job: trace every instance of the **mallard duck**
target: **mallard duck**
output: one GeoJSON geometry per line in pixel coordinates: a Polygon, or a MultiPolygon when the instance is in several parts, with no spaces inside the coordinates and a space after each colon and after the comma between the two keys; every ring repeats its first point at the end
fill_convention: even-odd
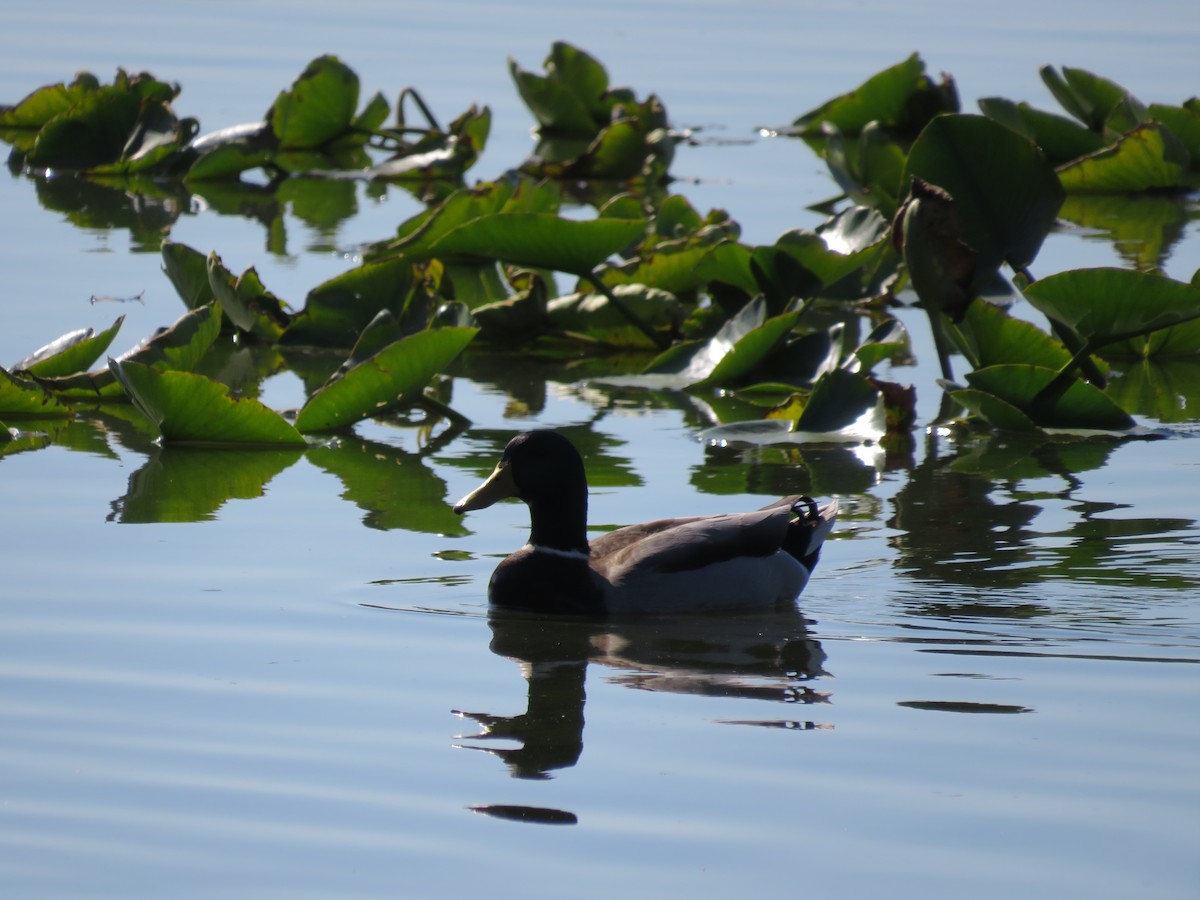
{"type": "Polygon", "coordinates": [[[528,504],[531,521],[530,542],[499,563],[488,585],[492,605],[548,611],[620,615],[760,608],[793,602],[804,587],[818,558],[821,545],[833,527],[838,507],[836,500],[819,509],[809,497],[786,497],[752,512],[664,519],[621,528],[588,541],[587,530],[588,489],[583,461],[573,443],[555,431],[541,430],[519,434],[509,442],[492,474],[481,486],[454,504],[456,514],[483,509],[504,498],[516,497],[528,504]]]}

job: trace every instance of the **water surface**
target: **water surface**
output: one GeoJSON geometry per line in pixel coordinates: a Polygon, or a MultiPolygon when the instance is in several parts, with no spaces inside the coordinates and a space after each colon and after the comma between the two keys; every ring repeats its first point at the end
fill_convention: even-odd
{"type": "MultiPolygon", "coordinates": [[[[939,398],[923,392],[912,450],[704,447],[693,436],[708,423],[694,398],[615,391],[540,367],[478,357],[454,380],[453,404],[474,423],[461,436],[369,422],[340,450],[243,455],[158,448],[138,426],[111,412],[81,417],[51,448],[0,459],[0,681],[0,872],[11,896],[424,896],[573,897],[822,893],[829,896],[1194,897],[1200,885],[1200,681],[1200,543],[1195,396],[1184,391],[1166,439],[1060,448],[999,439],[964,443],[927,428],[939,398]],[[744,509],[793,490],[842,498],[842,522],[796,612],[769,615],[601,624],[489,615],[484,594],[494,563],[525,540],[525,509],[509,503],[457,520],[447,505],[477,484],[511,433],[537,425],[564,428],[589,449],[592,519],[598,528],[663,515],[744,509]]],[[[565,12],[556,6],[341,4],[205,2],[142,13],[63,3],[8,12],[0,96],[9,100],[80,69],[145,68],[185,86],[178,107],[211,128],[257,118],[313,55],[338,52],[373,90],[418,85],[446,120],[477,100],[492,105],[498,125],[473,177],[488,178],[528,153],[528,120],[504,72],[506,54],[536,68],[554,38],[573,40],[599,56],[616,80],[662,95],[675,120],[751,142],[683,149],[673,168],[696,207],[726,206],[754,242],[820,219],[804,207],[834,192],[820,162],[798,143],[754,139],[753,127],[786,121],[914,51],[957,77],[965,100],[994,93],[1051,105],[1035,74],[1041,62],[1089,66],[1152,100],[1179,101],[1198,92],[1197,20],[1185,3],[1014,5],[968,16],[950,4],[641,4],[565,12]]],[[[0,178],[5,280],[0,362],[9,363],[62,332],[130,314],[122,336],[133,340],[178,317],[180,302],[130,231],[80,228],[43,205],[29,179],[0,178]],[[145,304],[90,305],[90,294],[131,295],[145,288],[145,304]]],[[[256,265],[270,288],[295,301],[418,208],[394,190],[330,234],[288,214],[286,253],[270,254],[259,223],[190,208],[172,227],[172,238],[221,254],[232,270],[256,265]]],[[[1111,242],[1066,232],[1046,242],[1041,271],[1120,262],[1111,242]]],[[[932,386],[934,359],[919,345],[916,363],[883,373],[896,381],[932,386]]],[[[1185,279],[1200,263],[1195,222],[1166,265],[1185,279]]],[[[298,379],[283,375],[264,384],[264,399],[281,408],[303,398],[298,379]]]]}

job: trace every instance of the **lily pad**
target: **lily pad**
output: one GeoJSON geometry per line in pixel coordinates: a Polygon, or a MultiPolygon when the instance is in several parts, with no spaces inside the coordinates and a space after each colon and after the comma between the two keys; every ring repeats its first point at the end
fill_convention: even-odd
{"type": "Polygon", "coordinates": [[[44,378],[65,376],[84,371],[96,361],[108,348],[124,320],[124,316],[119,316],[113,325],[98,334],[91,328],[74,331],[37,350],[17,363],[12,367],[15,372],[24,372],[44,378]]]}
{"type": "Polygon", "coordinates": [[[984,114],[1031,140],[1043,149],[1049,161],[1055,164],[1064,163],[1100,150],[1107,144],[1104,138],[1072,119],[1037,109],[1026,103],[1015,103],[1004,98],[991,97],[979,99],[979,105],[984,114]]]}
{"type": "MultiPolygon", "coordinates": [[[[642,331],[631,324],[623,312],[615,307],[604,294],[583,292],[567,295],[554,299],[547,304],[546,313],[553,324],[564,331],[575,332],[614,346],[644,348],[656,347],[642,331]]],[[[617,285],[611,291],[624,306],[650,328],[668,331],[677,328],[684,318],[684,310],[676,297],[668,292],[640,285],[617,285]]]]}
{"type": "Polygon", "coordinates": [[[149,366],[129,360],[120,361],[109,358],[109,367],[131,400],[159,429],[165,443],[218,445],[307,446],[303,436],[277,413],[252,398],[230,398],[228,386],[197,374],[176,371],[158,372],[149,366]]]}
{"type": "MultiPolygon", "coordinates": [[[[159,371],[192,371],[215,342],[220,332],[221,313],[219,304],[210,304],[186,313],[170,328],[162,329],[120,357],[120,361],[129,361],[150,366],[159,371]]],[[[60,397],[89,399],[119,397],[122,393],[110,366],[103,369],[61,377],[41,379],[42,384],[60,397]]]]}
{"type": "Polygon", "coordinates": [[[163,260],[164,271],[188,309],[196,309],[213,301],[214,295],[209,278],[207,257],[202,253],[184,244],[167,240],[162,243],[160,250],[163,260]]]}
{"type": "Polygon", "coordinates": [[[290,344],[308,344],[328,346],[350,346],[380,310],[389,310],[395,315],[400,315],[415,284],[413,262],[403,256],[364,264],[332,278],[311,290],[306,299],[304,309],[293,318],[281,337],[282,342],[290,344]]]}
{"type": "Polygon", "coordinates": [[[0,367],[0,412],[8,417],[25,416],[40,416],[71,415],[70,409],[59,402],[55,397],[34,381],[16,376],[0,367]]]}
{"type": "Polygon", "coordinates": [[[99,89],[101,83],[91,72],[79,72],[70,85],[61,83],[45,86],[38,89],[14,105],[0,107],[0,126],[8,128],[39,128],[58,115],[72,108],[86,95],[99,89]]]}
{"type": "Polygon", "coordinates": [[[569,44],[560,41],[553,44],[544,64],[546,72],[544,76],[522,70],[513,59],[509,59],[509,70],[522,99],[538,121],[540,128],[548,133],[590,138],[609,117],[611,102],[607,100],[608,76],[603,66],[587,53],[569,44]]]}
{"type": "Polygon", "coordinates": [[[477,334],[478,328],[446,327],[422,331],[396,341],[327,384],[311,396],[296,418],[296,428],[307,433],[335,430],[384,411],[413,403],[434,376],[442,372],[477,334]]]}
{"type": "Polygon", "coordinates": [[[971,387],[1001,400],[1017,409],[1037,425],[1046,428],[1077,430],[1125,431],[1134,426],[1132,418],[1097,387],[1076,378],[1062,378],[1056,370],[1034,365],[995,365],[968,373],[966,377],[971,387]]]}
{"type": "Polygon", "coordinates": [[[1123,135],[1112,145],[1060,167],[1058,171],[1059,180],[1068,192],[1085,192],[1145,191],[1182,186],[1190,161],[1188,151],[1171,131],[1155,123],[1145,123],[1123,135]]]}
{"type": "Polygon", "coordinates": [[[1063,107],[1090,130],[1097,133],[1103,132],[1109,117],[1119,104],[1129,95],[1127,90],[1114,82],[1083,69],[1063,66],[1061,74],[1053,66],[1045,65],[1039,71],[1043,82],[1063,107]]]}
{"type": "Polygon", "coordinates": [[[903,61],[874,75],[854,90],[834,98],[797,118],[790,128],[779,132],[791,134],[819,134],[822,123],[831,122],[844,134],[856,135],[871,122],[878,122],[887,127],[915,133],[924,125],[930,115],[957,110],[957,97],[950,82],[937,87],[925,74],[925,62],[915,53],[903,61]]]}
{"type": "MultiPolygon", "coordinates": [[[[1155,273],[1144,273],[1118,268],[1090,268],[1064,271],[1036,281],[1026,287],[1025,294],[1031,304],[1053,320],[1063,323],[1094,347],[1135,338],[1200,318],[1200,286],[1177,281],[1155,273]]],[[[1155,345],[1151,340],[1141,343],[1141,355],[1148,355],[1155,345]]],[[[1168,343],[1164,340],[1157,347],[1164,350],[1168,343]]]]}
{"type": "Polygon", "coordinates": [[[745,379],[763,364],[782,343],[800,317],[800,312],[796,311],[767,318],[764,298],[757,298],[746,305],[738,315],[730,319],[690,360],[682,374],[693,386],[732,385],[745,379]]]}
{"type": "Polygon", "coordinates": [[[1019,271],[1034,260],[1064,198],[1063,189],[1043,153],[1035,144],[987,117],[971,115],[947,115],[936,118],[924,129],[912,147],[905,167],[904,184],[917,177],[949,192],[962,219],[962,240],[979,255],[974,287],[979,293],[1002,262],[1019,271]]]}
{"type": "Polygon", "coordinates": [[[348,133],[355,114],[359,93],[358,75],[334,56],[326,55],[313,60],[293,84],[289,91],[281,92],[267,116],[280,147],[285,150],[319,148],[348,133]]]}
{"type": "Polygon", "coordinates": [[[645,233],[645,221],[607,218],[579,221],[543,213],[501,213],[478,218],[459,226],[433,242],[427,252],[434,256],[472,256],[497,259],[514,265],[585,275],[609,257],[636,242],[645,233]]]}
{"type": "Polygon", "coordinates": [[[1071,355],[1062,344],[1030,322],[1009,315],[1002,309],[988,302],[977,302],[970,306],[958,328],[959,336],[974,367],[981,368],[1001,364],[1022,363],[1058,369],[1069,363],[1071,355]]]}
{"type": "Polygon", "coordinates": [[[219,256],[214,252],[206,259],[209,284],[213,294],[221,304],[222,309],[238,329],[258,339],[269,343],[278,340],[289,322],[289,317],[280,300],[264,288],[254,268],[249,269],[236,279],[224,266],[219,256]]]}

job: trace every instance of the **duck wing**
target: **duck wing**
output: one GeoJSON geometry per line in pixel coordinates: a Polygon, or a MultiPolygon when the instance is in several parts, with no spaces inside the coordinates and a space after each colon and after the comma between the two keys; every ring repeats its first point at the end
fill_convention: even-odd
{"type": "Polygon", "coordinates": [[[792,512],[789,506],[779,505],[751,512],[659,520],[619,529],[591,542],[591,563],[593,568],[612,582],[622,581],[634,575],[661,574],[689,571],[738,557],[766,557],[780,550],[787,538],[792,512]]]}

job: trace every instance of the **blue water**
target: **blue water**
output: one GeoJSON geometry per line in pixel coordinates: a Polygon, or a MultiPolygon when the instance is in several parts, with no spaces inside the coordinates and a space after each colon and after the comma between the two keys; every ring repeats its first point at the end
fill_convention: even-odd
{"type": "MultiPolygon", "coordinates": [[[[455,379],[453,405],[472,419],[472,430],[441,445],[416,429],[365,423],[356,430],[376,454],[449,503],[479,483],[502,436],[535,425],[587,428],[603,451],[590,501],[595,525],[746,508],[794,488],[842,498],[842,523],[795,615],[586,626],[488,618],[485,581],[498,559],[525,541],[525,509],[508,503],[468,516],[459,530],[382,526],[363,498],[312,455],[282,464],[263,489],[232,494],[199,522],[128,524],[121,520],[154,452],[111,422],[81,425],[76,440],[0,461],[0,877],[11,897],[698,896],[811,893],[835,897],[1195,897],[1200,889],[1200,557],[1195,410],[1163,440],[1114,446],[1087,467],[1020,450],[1007,478],[971,475],[978,448],[926,430],[938,397],[922,393],[913,457],[895,460],[875,451],[706,448],[693,437],[706,422],[702,398],[632,395],[501,368],[495,378],[455,379]]],[[[967,12],[945,3],[824,8],[807,4],[638,3],[583,10],[543,6],[203,2],[142,11],[63,3],[9,10],[0,40],[0,98],[9,100],[80,69],[146,68],[185,87],[176,108],[213,128],[257,118],[313,55],[337,51],[374,91],[416,84],[446,120],[477,100],[492,105],[497,126],[473,177],[488,178],[527,154],[529,121],[504,71],[507,54],[536,69],[554,38],[573,40],[599,56],[616,81],[662,95],[675,121],[752,143],[682,148],[673,170],[697,208],[727,207],[753,242],[819,219],[804,207],[834,193],[820,162],[798,143],[753,138],[755,125],[783,123],[919,48],[932,69],[953,72],[965,99],[993,93],[1050,105],[1035,70],[1044,61],[1095,68],[1150,100],[1177,102],[1198,92],[1200,23],[1185,3],[1015,5],[967,12]]],[[[174,320],[181,308],[152,253],[136,252],[127,232],[81,229],[39,205],[31,181],[0,177],[1,364],[66,331],[129,314],[118,345],[174,320]],[[88,304],[90,294],[130,295],[145,288],[145,305],[88,304]]],[[[298,304],[309,287],[352,264],[358,243],[385,235],[418,207],[394,190],[329,239],[288,215],[288,254],[270,256],[260,224],[192,209],[171,237],[221,254],[232,270],[256,265],[269,288],[298,304]]],[[[1068,232],[1049,239],[1037,265],[1042,272],[1118,261],[1111,245],[1068,232]]],[[[916,364],[884,371],[893,380],[932,386],[935,360],[918,344],[916,364]]],[[[282,408],[303,398],[298,378],[283,374],[265,384],[265,401],[282,408]]],[[[1200,263],[1194,222],[1167,269],[1185,279],[1200,263]]]]}

